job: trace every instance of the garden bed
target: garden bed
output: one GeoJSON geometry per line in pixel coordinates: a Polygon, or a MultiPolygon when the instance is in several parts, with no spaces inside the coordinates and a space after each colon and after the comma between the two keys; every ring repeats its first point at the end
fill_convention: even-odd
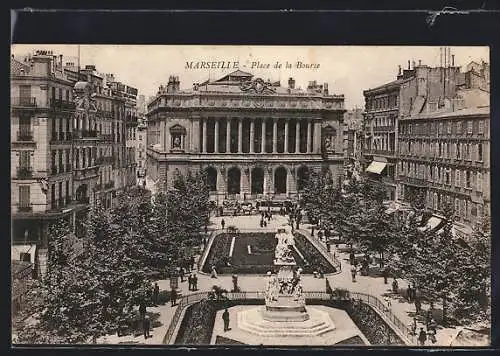
{"type": "MultiPolygon", "coordinates": [[[[234,273],[245,274],[265,274],[269,271],[277,272],[274,262],[274,252],[277,242],[275,238],[275,233],[254,232],[256,233],[224,233],[217,236],[212,245],[206,260],[202,268],[202,272],[210,273],[212,266],[215,266],[218,274],[230,274],[234,273]],[[236,236],[232,257],[229,257],[232,239],[236,236]]],[[[311,243],[305,237],[300,234],[295,234],[295,239],[296,247],[304,257],[304,260],[294,249],[292,252],[298,267],[303,269],[303,274],[310,274],[320,269],[324,273],[332,273],[336,271],[335,269],[311,243]]]]}

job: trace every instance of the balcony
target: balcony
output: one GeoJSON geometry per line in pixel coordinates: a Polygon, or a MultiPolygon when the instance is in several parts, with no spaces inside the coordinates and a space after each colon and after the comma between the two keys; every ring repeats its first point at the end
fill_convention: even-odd
{"type": "Polygon", "coordinates": [[[94,130],[80,130],[75,132],[74,133],[74,138],[79,139],[97,139],[99,135],[98,136],[98,131],[94,130]]]}
{"type": "Polygon", "coordinates": [[[76,200],[77,203],[82,204],[89,204],[89,197],[78,197],[76,200]]]}
{"type": "Polygon", "coordinates": [[[427,180],[419,178],[410,177],[406,177],[401,180],[404,180],[402,181],[411,185],[422,187],[428,187],[430,184],[427,180]]]}
{"type": "Polygon", "coordinates": [[[27,179],[32,178],[33,174],[33,171],[31,167],[18,167],[17,170],[17,178],[22,179],[27,179]]]}
{"type": "Polygon", "coordinates": [[[52,98],[50,101],[50,104],[51,108],[56,109],[70,110],[74,110],[76,106],[74,102],[65,100],[52,98]]]}
{"type": "Polygon", "coordinates": [[[12,107],[25,108],[36,108],[37,106],[37,102],[35,97],[14,97],[12,98],[11,99],[11,105],[12,107]]]}
{"type": "Polygon", "coordinates": [[[33,211],[33,207],[31,203],[19,203],[18,208],[18,212],[31,212],[33,211]]]}
{"type": "Polygon", "coordinates": [[[27,130],[17,131],[17,141],[28,142],[32,142],[33,140],[33,131],[27,130]]]}

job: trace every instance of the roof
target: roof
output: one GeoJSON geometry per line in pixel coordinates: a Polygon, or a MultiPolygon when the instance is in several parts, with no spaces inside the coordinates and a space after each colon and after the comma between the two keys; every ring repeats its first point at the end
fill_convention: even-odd
{"type": "Polygon", "coordinates": [[[14,75],[20,75],[24,70],[24,73],[28,73],[31,67],[13,58],[11,58],[11,74],[14,75]]]}
{"type": "Polygon", "coordinates": [[[453,111],[438,111],[430,113],[422,114],[418,117],[424,119],[440,118],[455,117],[470,116],[481,115],[490,115],[490,109],[489,104],[488,106],[476,107],[467,108],[459,110],[453,111]]]}
{"type": "Polygon", "coordinates": [[[390,88],[398,86],[405,82],[410,80],[412,78],[409,78],[405,79],[398,79],[388,83],[381,85],[377,87],[368,89],[363,91],[364,94],[370,93],[374,91],[377,91],[383,89],[390,89],[390,88]]]}
{"type": "Polygon", "coordinates": [[[490,93],[484,90],[477,88],[473,88],[469,89],[461,89],[457,91],[457,95],[462,98],[463,98],[464,102],[464,107],[467,108],[479,107],[484,106],[488,106],[490,103],[490,93]]]}

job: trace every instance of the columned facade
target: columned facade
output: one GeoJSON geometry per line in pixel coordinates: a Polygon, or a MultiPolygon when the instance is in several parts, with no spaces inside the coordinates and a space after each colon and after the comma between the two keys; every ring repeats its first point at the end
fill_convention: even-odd
{"type": "MultiPolygon", "coordinates": [[[[336,176],[342,173],[343,159],[342,138],[343,96],[320,91],[308,92],[293,88],[289,89],[252,79],[250,74],[238,71],[217,81],[207,83],[208,91],[200,91],[196,85],[189,91],[173,90],[172,86],[160,87],[158,97],[149,104],[148,122],[165,122],[165,135],[169,135],[173,126],[178,132],[182,132],[180,128],[186,128],[186,134],[182,138],[181,150],[173,150],[165,145],[148,147],[148,161],[158,169],[153,169],[152,180],[165,180],[167,190],[174,175],[173,171],[203,170],[207,171],[207,183],[210,188],[211,199],[220,203],[226,199],[248,200],[263,199],[297,199],[309,172],[326,168],[336,176]],[[340,135],[328,138],[335,141],[337,149],[324,152],[324,127],[334,127],[340,135]],[[250,83],[256,83],[253,90],[245,89],[250,83]],[[239,81],[236,74],[244,78],[239,81]],[[228,91],[228,86],[235,87],[228,91]]],[[[165,143],[172,142],[166,138],[165,143]]]]}

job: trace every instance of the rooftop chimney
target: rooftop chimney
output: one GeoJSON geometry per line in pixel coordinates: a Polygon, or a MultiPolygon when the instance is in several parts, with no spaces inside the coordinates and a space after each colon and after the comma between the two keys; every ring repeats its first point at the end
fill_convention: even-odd
{"type": "Polygon", "coordinates": [[[288,85],[290,89],[294,89],[295,87],[295,81],[291,76],[288,81],[288,85]]]}
{"type": "Polygon", "coordinates": [[[422,65],[422,61],[421,60],[417,61],[420,63],[417,65],[421,66],[422,65]]]}
{"type": "Polygon", "coordinates": [[[329,93],[328,87],[328,83],[324,83],[323,88],[323,93],[324,95],[328,95],[329,93]]]}
{"type": "Polygon", "coordinates": [[[398,65],[398,76],[402,74],[402,70],[401,65],[398,65]]]}
{"type": "Polygon", "coordinates": [[[454,68],[454,60],[455,56],[453,53],[452,58],[452,65],[454,68]]]}
{"type": "Polygon", "coordinates": [[[410,70],[411,69],[410,64],[410,60],[408,60],[408,70],[410,70]]]}

